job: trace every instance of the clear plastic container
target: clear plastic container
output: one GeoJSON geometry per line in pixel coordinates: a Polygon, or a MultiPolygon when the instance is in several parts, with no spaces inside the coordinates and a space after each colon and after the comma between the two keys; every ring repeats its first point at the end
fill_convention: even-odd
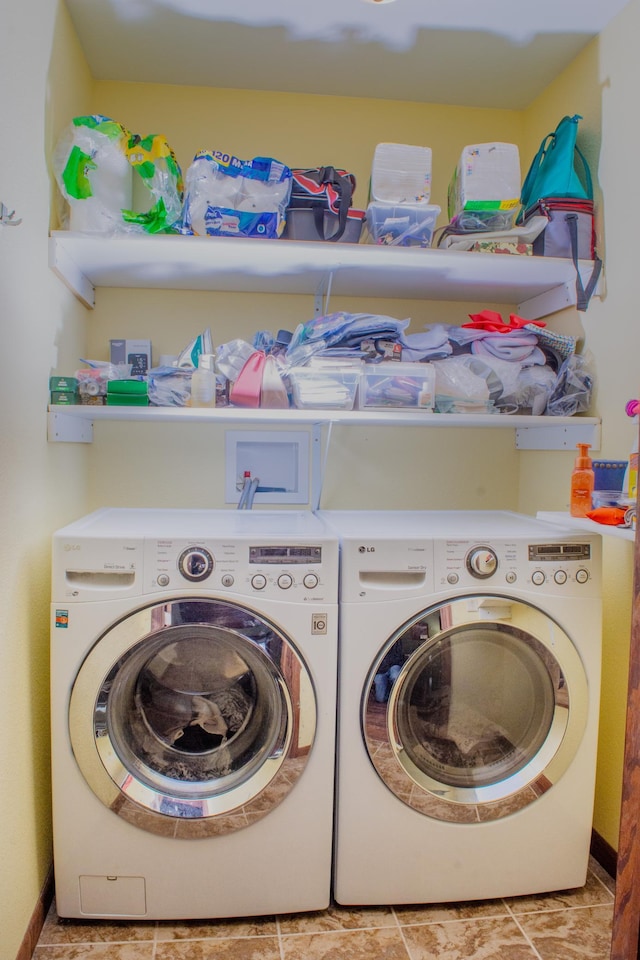
{"type": "Polygon", "coordinates": [[[339,409],[350,410],[354,407],[360,376],[359,366],[348,367],[340,365],[332,366],[328,364],[323,366],[317,365],[291,368],[288,375],[295,407],[299,409],[339,409]]]}
{"type": "Polygon", "coordinates": [[[366,224],[370,242],[387,245],[430,247],[437,219],[441,211],[439,206],[426,203],[413,203],[393,204],[378,202],[373,202],[368,205],[366,213],[366,224]]]}
{"type": "Polygon", "coordinates": [[[401,362],[390,361],[377,364],[365,364],[362,370],[359,394],[359,409],[418,409],[428,411],[433,411],[435,392],[435,369],[430,363],[401,362]]]}

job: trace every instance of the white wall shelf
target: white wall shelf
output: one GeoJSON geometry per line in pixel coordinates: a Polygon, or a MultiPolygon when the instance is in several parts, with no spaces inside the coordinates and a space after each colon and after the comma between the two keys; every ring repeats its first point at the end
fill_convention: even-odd
{"type": "Polygon", "coordinates": [[[616,527],[598,523],[587,518],[578,518],[572,517],[569,513],[540,511],[536,514],[538,519],[553,523],[584,530],[593,533],[599,533],[604,536],[611,536],[621,539],[634,541],[635,537],[635,531],[629,528],[623,527],[616,527]]]}
{"type": "Polygon", "coordinates": [[[518,449],[574,450],[578,442],[590,443],[594,451],[600,449],[600,419],[584,417],[544,417],[472,414],[444,414],[409,411],[284,410],[252,409],[232,407],[202,408],[107,406],[84,405],[53,405],[49,408],[48,435],[51,442],[91,442],[93,438],[93,424],[102,421],[124,421],[146,423],[220,423],[228,425],[288,425],[343,424],[357,426],[416,426],[424,428],[463,428],[514,429],[518,449]]]}
{"type": "MultiPolygon", "coordinates": [[[[479,307],[490,302],[516,305],[519,315],[533,320],[575,303],[575,269],[571,261],[550,258],[486,254],[434,249],[426,250],[362,244],[307,242],[237,238],[214,238],[183,236],[94,236],[55,231],[50,238],[49,265],[87,307],[94,307],[96,288],[107,287],[250,292],[323,296],[329,289],[334,295],[475,302],[479,307]]],[[[585,283],[591,271],[590,262],[580,263],[585,283]]]]}

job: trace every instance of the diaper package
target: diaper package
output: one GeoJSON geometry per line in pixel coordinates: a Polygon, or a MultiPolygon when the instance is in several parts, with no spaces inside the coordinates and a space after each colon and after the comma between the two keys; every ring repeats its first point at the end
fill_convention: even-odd
{"type": "Polygon", "coordinates": [[[455,221],[458,228],[472,230],[503,230],[512,228],[519,208],[521,181],[518,146],[514,144],[494,142],[465,146],[448,188],[448,214],[451,221],[455,221]]]}
{"type": "Polygon", "coordinates": [[[185,176],[185,197],[181,232],[203,236],[234,236],[276,238],[281,235],[285,225],[285,215],[291,191],[292,175],[289,168],[275,159],[260,157],[245,161],[219,151],[203,150],[197,153],[185,176]]]}
{"type": "Polygon", "coordinates": [[[395,204],[423,202],[429,203],[431,187],[432,151],[430,147],[392,143],[379,143],[375,149],[371,173],[370,192],[370,200],[395,204]]]}

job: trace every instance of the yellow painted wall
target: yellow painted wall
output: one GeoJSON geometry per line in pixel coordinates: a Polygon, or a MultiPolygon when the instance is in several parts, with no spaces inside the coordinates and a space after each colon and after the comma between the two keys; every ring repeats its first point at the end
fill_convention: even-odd
{"type": "Polygon", "coordinates": [[[90,79],[64,10],[50,0],[34,0],[27,4],[5,4],[2,15],[3,54],[0,60],[0,125],[4,133],[0,158],[0,199],[23,220],[19,227],[0,226],[0,310],[5,359],[1,381],[0,534],[0,768],[0,960],[14,960],[52,861],[51,834],[49,747],[49,662],[50,531],[87,509],[84,449],[46,443],[46,413],[49,375],[57,368],[72,363],[84,347],[86,313],[47,267],[50,188],[46,160],[51,148],[51,124],[58,114],[87,110],[90,96],[90,79]],[[51,78],[46,71],[53,60],[51,78]]]}
{"type": "MultiPolygon", "coordinates": [[[[595,410],[602,418],[602,449],[598,455],[622,460],[628,456],[635,427],[623,412],[627,399],[640,396],[638,357],[640,334],[637,319],[633,256],[636,248],[631,201],[633,190],[631,179],[640,142],[637,125],[629,121],[630,92],[638,85],[638,64],[632,41],[640,25],[640,6],[633,1],[598,39],[590,44],[525,112],[526,144],[531,156],[552,126],[549,119],[577,113],[582,115],[579,140],[593,173],[598,210],[598,247],[606,265],[606,295],[594,302],[580,320],[596,380],[595,410]]],[[[631,543],[604,539],[604,589],[603,678],[600,737],[594,827],[612,847],[617,848],[627,682],[633,551],[631,543]]],[[[521,461],[520,510],[542,498],[550,509],[566,509],[571,461],[562,454],[525,455],[521,461]]]]}
{"type": "MultiPolygon", "coordinates": [[[[480,140],[501,139],[519,142],[524,167],[541,137],[564,112],[583,112],[583,134],[597,173],[602,209],[601,244],[607,255],[607,295],[582,318],[567,310],[553,322],[584,333],[595,358],[598,381],[597,411],[603,415],[603,456],[627,456],[632,431],[623,414],[624,400],[638,394],[634,216],[629,213],[630,183],[640,134],[629,113],[639,71],[633,45],[640,23],[640,0],[635,0],[528,111],[471,110],[416,104],[92,82],[62,3],[34,0],[8,7],[0,77],[5,91],[20,90],[20,96],[3,96],[0,107],[4,130],[20,132],[0,152],[1,199],[24,218],[20,228],[0,228],[0,301],[7,342],[20,361],[6,365],[2,380],[2,502],[0,506],[0,596],[4,613],[0,639],[0,725],[2,729],[0,807],[6,815],[0,838],[0,960],[13,960],[51,861],[48,722],[49,542],[53,529],[101,504],[222,505],[223,430],[102,424],[91,447],[46,443],[45,420],[48,375],[73,372],[80,356],[106,358],[110,336],[151,336],[156,352],[173,352],[210,324],[216,342],[308,319],[313,308],[307,298],[99,290],[96,311],[86,312],[48,268],[46,241],[51,190],[47,161],[57,136],[71,117],[95,110],[110,114],[138,133],[165,132],[185,168],[201,146],[221,147],[244,157],[269,152],[290,164],[338,163],[357,173],[356,201],[363,205],[374,144],[384,140],[430,143],[434,150],[434,201],[444,207],[447,182],[462,146],[480,140]]],[[[564,453],[516,453],[509,431],[335,430],[322,503],[330,507],[510,507],[528,511],[565,508],[572,457],[564,453]]],[[[605,545],[605,645],[602,726],[595,827],[616,847],[630,599],[631,544],[609,541],[605,545]]],[[[350,310],[372,309],[412,319],[412,330],[434,322],[460,322],[470,305],[344,300],[333,305],[350,310]]]]}

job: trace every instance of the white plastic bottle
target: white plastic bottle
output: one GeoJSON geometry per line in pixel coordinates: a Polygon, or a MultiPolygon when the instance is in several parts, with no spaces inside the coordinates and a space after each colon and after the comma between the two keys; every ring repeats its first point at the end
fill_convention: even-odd
{"type": "Polygon", "coordinates": [[[214,368],[214,354],[200,354],[198,361],[198,366],[194,372],[191,379],[191,407],[214,407],[216,399],[216,378],[214,368]]]}

